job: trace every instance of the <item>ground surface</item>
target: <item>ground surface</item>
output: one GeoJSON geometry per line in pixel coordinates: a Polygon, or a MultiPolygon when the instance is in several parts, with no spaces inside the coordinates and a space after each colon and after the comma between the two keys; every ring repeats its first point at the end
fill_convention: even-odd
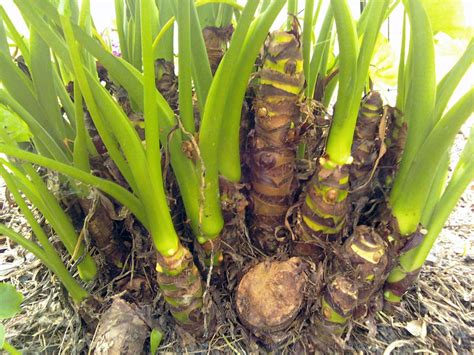
{"type": "MultiPolygon", "coordinates": [[[[350,338],[346,345],[349,351],[378,353],[382,354],[414,352],[433,353],[472,353],[472,343],[474,339],[474,312],[473,303],[474,273],[474,184],[470,184],[442,232],[425,266],[417,283],[404,298],[401,310],[394,316],[379,314],[375,326],[368,324],[354,324],[350,338]]],[[[12,282],[25,296],[22,308],[23,312],[6,323],[8,340],[18,348],[28,352],[73,354],[85,351],[91,339],[82,325],[79,315],[71,306],[54,277],[32,255],[0,236],[0,281],[12,282]]],[[[244,353],[258,350],[255,344],[250,344],[229,324],[220,326],[210,341],[203,347],[190,346],[186,348],[190,353],[213,351],[244,353]]],[[[5,196],[4,182],[0,180],[0,222],[12,227],[18,231],[28,233],[28,227],[13,204],[5,196]]],[[[160,351],[167,352],[184,349],[170,329],[165,335],[160,351]]],[[[461,146],[457,143],[453,156],[458,156],[461,146]]],[[[467,136],[465,132],[458,137],[461,143],[467,136]]],[[[283,344],[281,351],[286,349],[283,344]]]]}

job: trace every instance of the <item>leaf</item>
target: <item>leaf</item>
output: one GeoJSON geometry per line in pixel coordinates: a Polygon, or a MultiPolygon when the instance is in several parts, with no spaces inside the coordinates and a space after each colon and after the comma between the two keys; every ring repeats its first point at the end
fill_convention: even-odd
{"type": "Polygon", "coordinates": [[[387,38],[381,34],[379,34],[375,47],[373,56],[369,70],[369,75],[372,81],[378,86],[396,86],[397,80],[397,70],[395,62],[396,58],[395,54],[387,38]]]}
{"type": "MultiPolygon", "coordinates": [[[[29,141],[32,135],[26,123],[17,115],[9,110],[5,106],[0,105],[0,128],[8,137],[16,142],[25,142],[29,141]]],[[[2,137],[0,134],[0,142],[2,142],[2,137]]]]}
{"type": "Polygon", "coordinates": [[[419,338],[423,339],[426,337],[427,333],[427,327],[426,322],[422,319],[418,319],[408,322],[405,328],[409,333],[416,337],[421,337],[419,338]]]}
{"type": "Polygon", "coordinates": [[[6,283],[0,283],[0,301],[1,299],[0,308],[0,319],[5,319],[10,318],[17,314],[17,313],[21,311],[20,305],[23,300],[23,296],[20,292],[16,291],[15,287],[13,285],[6,283]]]}
{"type": "Polygon", "coordinates": [[[152,355],[156,354],[159,346],[162,340],[163,335],[161,331],[159,329],[155,328],[151,331],[150,336],[150,351],[152,355]]]}
{"type": "Polygon", "coordinates": [[[466,22],[465,15],[465,9],[462,0],[421,0],[428,14],[433,32],[435,34],[439,32],[443,32],[454,38],[469,38],[473,32],[473,28],[466,22]]]}

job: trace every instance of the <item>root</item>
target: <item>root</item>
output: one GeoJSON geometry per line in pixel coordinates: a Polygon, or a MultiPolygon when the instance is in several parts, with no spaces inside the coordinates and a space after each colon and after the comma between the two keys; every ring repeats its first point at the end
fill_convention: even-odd
{"type": "Polygon", "coordinates": [[[143,353],[145,341],[149,337],[150,330],[139,311],[132,305],[117,297],[109,308],[101,317],[91,348],[91,352],[98,355],[123,354],[138,354],[143,353]]]}
{"type": "Polygon", "coordinates": [[[304,291],[307,281],[302,261],[298,258],[292,258],[284,262],[268,261],[257,264],[244,275],[237,288],[236,299],[236,307],[240,320],[258,337],[265,338],[288,327],[296,317],[304,301],[304,291]]]}

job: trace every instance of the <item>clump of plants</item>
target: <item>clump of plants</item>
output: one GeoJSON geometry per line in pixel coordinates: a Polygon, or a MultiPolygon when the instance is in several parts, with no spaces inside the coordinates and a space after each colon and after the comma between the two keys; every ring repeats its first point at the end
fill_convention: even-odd
{"type": "Polygon", "coordinates": [[[474,48],[472,40],[455,66],[436,84],[433,31],[424,4],[416,0],[369,0],[356,23],[345,0],[331,0],[327,8],[320,1],[306,0],[301,28],[296,0],[249,1],[243,6],[232,0],[168,0],[114,1],[120,56],[97,31],[90,15],[91,2],[14,0],[30,30],[28,39],[19,34],[7,14],[0,6],[0,105],[27,129],[21,140],[10,129],[0,135],[0,174],[31,227],[31,238],[0,225],[0,232],[36,255],[61,281],[90,331],[97,335],[91,349],[141,352],[154,320],[140,312],[159,295],[175,322],[175,327],[200,342],[210,338],[218,325],[230,321],[269,349],[279,345],[299,329],[299,340],[310,350],[340,346],[349,322],[394,310],[415,280],[447,218],[474,175],[472,132],[453,174],[448,178],[449,152],[457,132],[472,112],[473,88],[448,108],[451,96],[471,64],[474,48]],[[405,9],[399,69],[396,108],[385,105],[382,93],[375,90],[370,69],[383,23],[397,5],[405,9]],[[54,245],[37,219],[41,214],[62,243],[54,245]],[[269,31],[287,3],[288,22],[277,31],[269,31]],[[112,304],[102,285],[110,281],[117,295],[112,304]],[[132,278],[127,284],[115,282],[115,276],[131,270],[132,278]],[[55,186],[49,182],[58,173],[55,186]]]}

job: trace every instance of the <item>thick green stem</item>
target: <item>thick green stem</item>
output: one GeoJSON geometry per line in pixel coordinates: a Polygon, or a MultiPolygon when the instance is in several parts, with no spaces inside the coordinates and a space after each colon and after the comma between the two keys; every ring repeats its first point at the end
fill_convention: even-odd
{"type": "Polygon", "coordinates": [[[378,34],[388,6],[388,0],[374,2],[370,9],[370,17],[375,24],[365,31],[359,54],[357,46],[357,36],[347,4],[340,0],[333,0],[331,4],[334,12],[338,34],[340,57],[339,87],[337,105],[333,119],[326,149],[328,156],[335,162],[342,165],[350,162],[350,158],[353,135],[361,96],[378,34]]]}
{"type": "Polygon", "coordinates": [[[155,98],[155,65],[153,56],[152,41],[151,16],[151,6],[155,6],[150,0],[141,0],[141,29],[142,59],[144,74],[143,78],[144,82],[144,110],[147,146],[146,149],[146,162],[150,184],[149,188],[154,201],[150,201],[141,196],[147,209],[156,209],[156,211],[148,211],[150,223],[149,232],[151,233],[155,246],[160,253],[165,256],[174,255],[178,249],[179,245],[179,239],[174,228],[172,220],[167,203],[162,176],[159,125],[157,105],[155,98]]]}
{"type": "MultiPolygon", "coordinates": [[[[222,93],[228,90],[228,82],[233,82],[231,78],[235,75],[237,60],[251,22],[258,5],[258,0],[247,4],[242,14],[228,50],[222,62],[217,71],[210,88],[203,115],[199,135],[199,146],[204,164],[201,168],[203,174],[205,168],[205,184],[203,214],[213,219],[213,225],[210,224],[206,234],[208,237],[201,238],[200,243],[205,242],[209,237],[213,238],[219,234],[223,226],[223,221],[219,197],[218,168],[218,150],[223,150],[219,145],[220,134],[225,110],[229,108],[225,106],[225,101],[222,97],[222,93]]],[[[238,75],[242,75],[241,71],[238,75]]]]}
{"type": "Polygon", "coordinates": [[[386,282],[384,295],[387,303],[394,305],[398,304],[402,296],[413,283],[430,252],[445,223],[465,189],[474,178],[474,162],[471,157],[474,156],[474,128],[471,128],[470,138],[465,147],[451,179],[445,191],[437,204],[427,225],[427,233],[418,233],[418,239],[408,247],[399,259],[399,265],[392,270],[386,282]]]}
{"type": "Polygon", "coordinates": [[[344,225],[348,208],[346,198],[348,194],[348,164],[352,163],[351,149],[360,101],[360,97],[363,89],[378,32],[385,14],[388,0],[376,2],[370,7],[370,16],[376,23],[365,32],[360,52],[358,54],[356,30],[346,1],[342,0],[332,0],[331,4],[338,32],[339,50],[339,87],[337,103],[326,149],[326,156],[318,160],[316,172],[307,188],[305,201],[301,210],[304,225],[311,236],[322,237],[338,233],[344,225]]]}
{"type": "Polygon", "coordinates": [[[331,6],[333,11],[337,29],[340,55],[339,68],[339,88],[337,102],[337,109],[335,110],[327,144],[326,151],[332,161],[340,165],[350,163],[350,158],[352,139],[357,116],[357,106],[354,98],[360,95],[355,93],[358,86],[357,83],[357,62],[358,48],[356,31],[352,17],[346,0],[331,0],[331,6]]]}
{"type": "Polygon", "coordinates": [[[420,222],[422,225],[426,226],[430,220],[433,212],[441,197],[445,189],[448,176],[449,172],[449,168],[450,160],[449,151],[446,151],[442,157],[434,175],[434,176],[425,206],[424,205],[422,216],[420,222]]]}
{"type": "Polygon", "coordinates": [[[422,213],[426,203],[435,172],[440,162],[438,157],[442,157],[449,148],[461,126],[473,111],[474,89],[472,89],[455,104],[437,124],[425,140],[423,144],[419,149],[407,174],[407,178],[403,181],[397,176],[394,185],[390,199],[390,203],[393,214],[397,220],[400,229],[401,235],[409,235],[415,231],[420,221],[422,213]]]}
{"type": "MultiPolygon", "coordinates": [[[[396,178],[397,181],[407,180],[410,168],[421,146],[435,123],[433,119],[433,111],[435,107],[436,91],[435,64],[435,57],[433,35],[427,14],[423,7],[422,2],[415,0],[404,0],[411,27],[410,32],[410,45],[408,63],[405,69],[405,77],[404,79],[409,86],[405,96],[406,100],[404,104],[404,119],[408,124],[408,134],[404,152],[399,171],[396,178]]],[[[397,194],[401,192],[395,187],[391,194],[391,199],[397,198],[397,194]]]]}

